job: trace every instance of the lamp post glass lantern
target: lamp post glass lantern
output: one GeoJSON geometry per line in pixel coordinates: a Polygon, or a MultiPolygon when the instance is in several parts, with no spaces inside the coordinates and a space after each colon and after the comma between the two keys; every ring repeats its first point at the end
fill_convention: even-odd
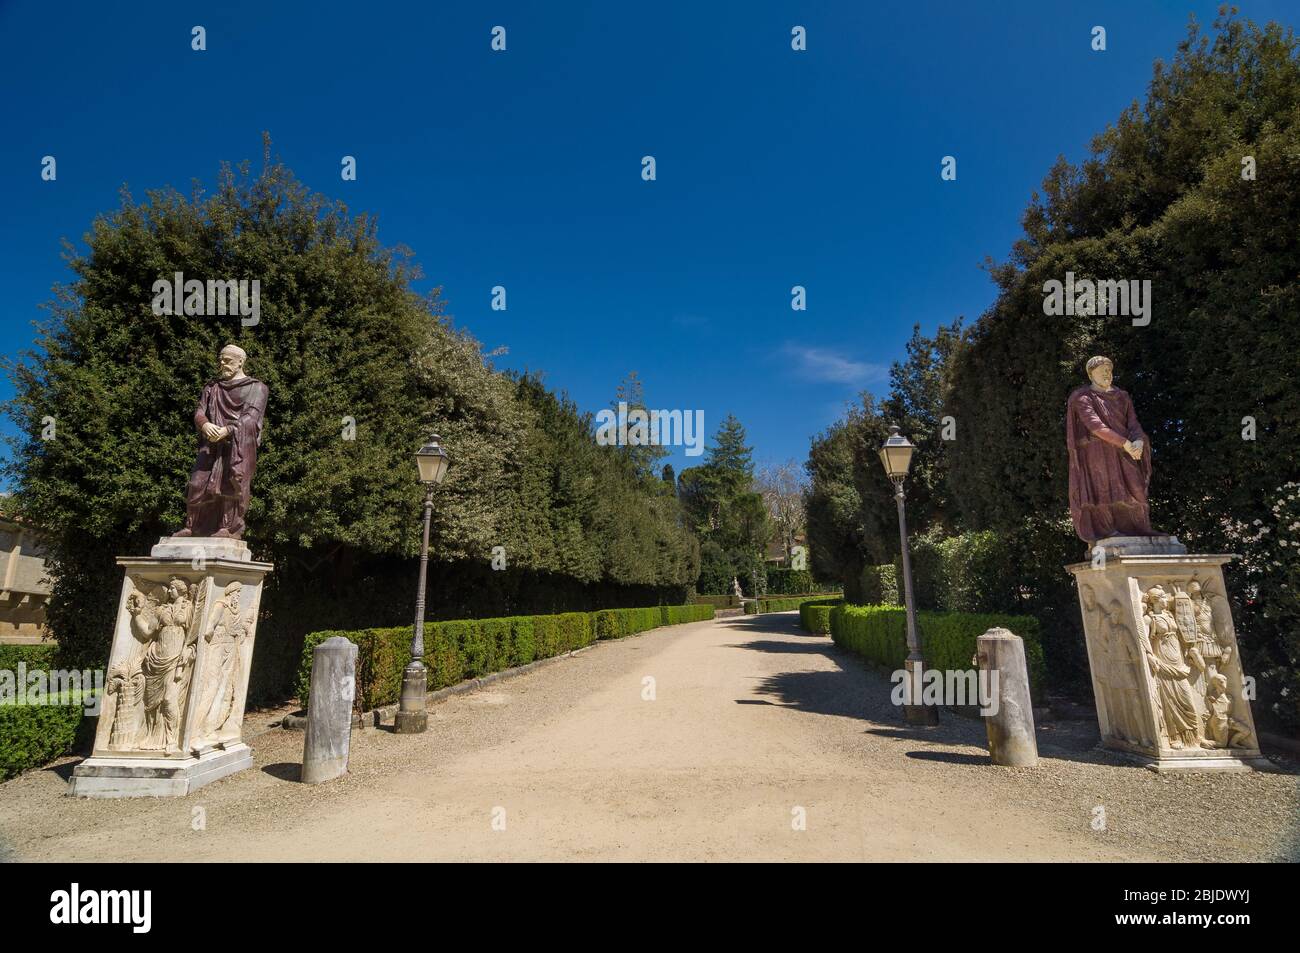
{"type": "Polygon", "coordinates": [[[433,484],[441,483],[445,475],[448,464],[448,455],[440,443],[441,438],[435,433],[415,454],[420,480],[427,487],[433,484]]]}
{"type": "Polygon", "coordinates": [[[938,707],[921,704],[922,696],[921,690],[924,662],[917,631],[909,546],[906,520],[904,485],[916,447],[900,433],[899,426],[890,426],[890,434],[878,452],[886,474],[894,485],[899,524],[906,611],[906,636],[908,651],[905,667],[907,681],[905,697],[911,700],[903,706],[905,722],[915,725],[938,725],[938,707]]]}
{"type": "Polygon", "coordinates": [[[439,436],[435,434],[415,453],[420,482],[426,487],[423,509],[423,531],[410,662],[404,670],[398,711],[395,722],[395,732],[403,734],[424,732],[427,728],[427,670],[423,662],[424,648],[424,621],[429,540],[434,488],[445,477],[449,460],[447,453],[441,445],[439,436]]]}

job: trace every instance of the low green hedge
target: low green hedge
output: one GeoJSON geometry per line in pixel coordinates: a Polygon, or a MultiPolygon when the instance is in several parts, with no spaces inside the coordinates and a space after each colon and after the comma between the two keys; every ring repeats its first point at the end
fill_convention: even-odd
{"type": "MultiPolygon", "coordinates": [[[[61,700],[69,704],[18,705],[0,703],[0,781],[8,779],[24,771],[43,765],[67,752],[72,746],[84,716],[84,708],[79,697],[66,693],[61,700]]],[[[16,682],[19,664],[24,663],[26,673],[53,668],[57,647],[53,642],[34,645],[0,645],[0,671],[12,671],[16,682]]]]}
{"type": "Polygon", "coordinates": [[[801,627],[806,631],[816,634],[830,634],[830,612],[834,606],[841,604],[842,600],[838,598],[831,598],[822,600],[808,601],[801,604],[799,608],[801,627]]]}
{"type": "MultiPolygon", "coordinates": [[[[821,594],[807,594],[793,597],[771,598],[759,598],[758,603],[758,612],[762,613],[790,611],[799,609],[804,603],[811,601],[835,600],[839,598],[838,594],[819,593],[821,594]]],[[[752,606],[754,600],[746,599],[747,604],[752,606]]]]}
{"type": "Polygon", "coordinates": [[[57,644],[50,642],[29,645],[20,645],[0,644],[0,670],[16,671],[19,663],[25,663],[27,670],[48,669],[54,666],[54,658],[57,651],[57,644]]]}
{"type": "Polygon", "coordinates": [[[84,707],[80,693],[65,693],[62,698],[63,704],[44,704],[36,705],[0,704],[0,781],[6,780],[27,770],[41,766],[67,753],[72,747],[84,717],[84,707]]]}
{"type": "MultiPolygon", "coordinates": [[[[715,611],[711,605],[684,605],[438,622],[425,623],[425,663],[428,668],[428,685],[430,692],[466,680],[561,654],[592,644],[595,640],[618,638],[661,626],[712,619],[715,611]]],[[[356,703],[361,710],[369,710],[398,700],[403,670],[410,660],[411,626],[397,628],[377,628],[348,631],[322,631],[309,634],[305,640],[296,682],[299,700],[307,705],[314,647],[329,638],[340,635],[357,644],[356,703]]]]}
{"type": "MultiPolygon", "coordinates": [[[[971,669],[978,636],[993,627],[1006,628],[1023,639],[1031,686],[1031,694],[1041,698],[1045,667],[1038,620],[1031,616],[921,611],[917,613],[917,624],[926,667],[932,669],[962,671],[971,669]]],[[[906,656],[906,612],[904,608],[890,605],[869,606],[843,604],[832,607],[829,613],[830,632],[835,643],[881,667],[893,671],[902,670],[906,656]]]]}

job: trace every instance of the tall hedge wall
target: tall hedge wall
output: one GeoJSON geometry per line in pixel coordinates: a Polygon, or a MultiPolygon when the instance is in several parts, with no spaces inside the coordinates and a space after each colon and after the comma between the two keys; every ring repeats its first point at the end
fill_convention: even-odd
{"type": "MultiPolygon", "coordinates": [[[[683,605],[466,620],[425,623],[425,655],[430,691],[466,680],[568,652],[591,644],[598,639],[618,638],[660,626],[712,619],[715,611],[711,605],[683,605]]],[[[364,711],[395,702],[399,697],[402,672],[410,660],[411,626],[396,628],[373,628],[350,631],[318,631],[306,636],[297,677],[298,698],[305,706],[308,701],[314,647],[332,636],[343,636],[358,645],[356,705],[364,711]]]]}

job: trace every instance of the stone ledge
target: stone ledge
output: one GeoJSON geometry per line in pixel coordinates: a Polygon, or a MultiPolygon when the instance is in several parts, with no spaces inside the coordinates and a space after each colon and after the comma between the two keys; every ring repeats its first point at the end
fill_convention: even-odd
{"type": "Polygon", "coordinates": [[[84,798],[183,797],[207,784],[253,766],[252,748],[242,742],[225,750],[218,749],[184,761],[166,761],[159,759],[95,757],[83,761],[74,768],[67,792],[69,796],[84,798]]]}
{"type": "Polygon", "coordinates": [[[162,537],[152,548],[150,554],[152,558],[192,561],[197,558],[208,560],[226,560],[244,562],[251,562],[251,552],[244,540],[216,537],[162,537]]]}

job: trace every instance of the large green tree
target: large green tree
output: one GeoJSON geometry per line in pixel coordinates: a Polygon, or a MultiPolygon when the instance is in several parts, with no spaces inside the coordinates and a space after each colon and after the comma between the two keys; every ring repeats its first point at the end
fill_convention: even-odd
{"type": "MultiPolygon", "coordinates": [[[[1085,380],[1083,363],[1095,352],[1115,360],[1117,383],[1133,394],[1140,419],[1152,439],[1152,523],[1204,552],[1243,550],[1253,543],[1236,528],[1269,520],[1277,491],[1300,471],[1300,372],[1291,327],[1300,311],[1300,190],[1300,49],[1293,34],[1272,23],[1262,28],[1224,14],[1210,36],[1193,25],[1171,64],[1157,63],[1144,105],[1135,103],[1093,141],[1091,155],[1077,166],[1059,160],[1024,214],[1025,235],[1007,263],[993,270],[1001,293],[954,364],[951,407],[960,427],[951,465],[953,491],[968,526],[1011,531],[1030,513],[1057,519],[1067,509],[1064,397],[1085,380]],[[1150,324],[1102,314],[1044,315],[1043,285],[1071,270],[1079,277],[1150,280],[1150,324]]],[[[1252,595],[1251,586],[1236,586],[1238,625],[1249,666],[1262,675],[1265,696],[1287,686],[1299,645],[1276,621],[1289,613],[1252,595]]],[[[1264,588],[1279,600],[1286,591],[1264,588]]],[[[1300,724],[1300,706],[1289,717],[1300,724]]]]}
{"type": "Polygon", "coordinates": [[[719,426],[706,450],[705,463],[682,471],[678,481],[679,494],[688,523],[702,541],[714,543],[726,554],[726,563],[733,567],[746,589],[762,588],[765,583],[763,556],[772,528],[763,499],[755,486],[752,453],[744,427],[734,415],[728,415],[719,426]]]}
{"type": "Polygon", "coordinates": [[[140,204],[124,191],[120,208],[95,220],[82,252],[69,252],[74,281],[61,289],[31,351],[6,365],[16,394],[5,408],[19,429],[5,466],[24,517],[47,532],[54,587],[48,619],[69,665],[103,663],[121,576],[113,557],[141,553],[184,520],[183,491],[195,454],[193,407],[223,345],[233,340],[248,352],[248,371],[269,384],[270,400],[246,536],[256,556],[274,562],[253,672],[253,694],[269,698],[284,687],[306,630],[400,623],[410,617],[422,495],[410,454],[433,430],[442,435],[452,462],[433,511],[430,618],[683,600],[699,572],[698,544],[685,528],[672,489],[614,448],[597,446],[590,416],[546,389],[537,377],[501,375],[485,363],[480,346],[445,317],[439,292],[419,296],[410,286],[419,273],[406,253],[379,245],[374,220],[307,190],[269,154],[259,172],[224,167],[213,193],[156,191],[140,204]],[[176,272],[187,278],[260,281],[260,321],[245,327],[238,318],[154,313],[152,285],[176,272]],[[493,547],[504,547],[509,570],[492,570],[493,547]]]}
{"type": "MultiPolygon", "coordinates": [[[[1286,621],[1298,616],[1295,590],[1269,579],[1268,566],[1287,566],[1262,528],[1285,529],[1276,515],[1300,466],[1300,370],[1291,327],[1300,311],[1300,83],[1300,45],[1291,31],[1243,22],[1224,12],[1208,36],[1193,23],[1171,64],[1157,63],[1144,104],[1135,102],[1093,141],[1089,156],[1077,165],[1058,159],[1023,215],[1024,234],[1006,262],[988,266],[999,291],[994,304],[959,338],[955,325],[929,340],[914,337],[903,372],[896,368],[883,410],[928,439],[936,406],[955,424],[954,439],[924,446],[919,461],[920,489],[930,494],[926,521],[953,529],[992,530],[1008,542],[1023,604],[1046,622],[1048,662],[1059,685],[1082,671],[1074,596],[1060,565],[1083,557],[1085,548],[1069,528],[1064,413],[1067,394],[1086,380],[1084,365],[1090,354],[1105,354],[1115,361],[1117,383],[1133,395],[1140,419],[1151,438],[1153,523],[1203,552],[1241,551],[1247,568],[1231,585],[1247,667],[1262,678],[1262,700],[1281,717],[1300,725],[1299,638],[1286,621]],[[1080,278],[1150,282],[1149,319],[1086,308],[1072,316],[1046,313],[1045,283],[1065,280],[1068,271],[1080,278]]],[[[814,484],[810,502],[843,498],[843,478],[828,474],[820,458],[849,443],[834,429],[809,460],[814,484]]],[[[850,530],[862,533],[861,551],[870,550],[872,534],[861,516],[867,493],[857,514],[830,520],[827,502],[809,524],[844,551],[850,530]]],[[[850,434],[862,427],[852,417],[841,426],[850,434]]]]}

